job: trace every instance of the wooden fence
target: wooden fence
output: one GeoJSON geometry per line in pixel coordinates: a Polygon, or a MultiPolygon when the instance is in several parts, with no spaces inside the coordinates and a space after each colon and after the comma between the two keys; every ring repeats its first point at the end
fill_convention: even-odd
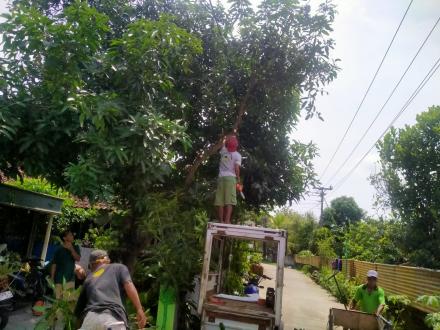
{"type": "MultiPolygon", "coordinates": [[[[379,285],[384,289],[387,294],[404,295],[413,301],[422,295],[440,295],[440,271],[425,268],[413,267],[366,262],[348,259],[342,259],[342,272],[349,278],[355,278],[360,282],[365,280],[367,271],[374,268],[379,274],[379,285]]],[[[296,264],[310,265],[316,268],[320,268],[326,266],[331,266],[331,260],[317,256],[300,257],[295,255],[294,260],[296,264]]],[[[413,306],[425,312],[431,312],[435,310],[413,302],[413,306]]]]}

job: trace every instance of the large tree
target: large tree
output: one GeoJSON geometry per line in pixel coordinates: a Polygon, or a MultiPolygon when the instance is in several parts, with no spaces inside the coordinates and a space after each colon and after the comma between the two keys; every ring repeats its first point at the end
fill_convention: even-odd
{"type": "Polygon", "coordinates": [[[311,161],[315,153],[314,145],[304,145],[289,138],[303,108],[307,117],[318,114],[314,106],[315,97],[336,75],[337,67],[329,55],[334,43],[329,36],[335,11],[331,2],[324,2],[314,13],[309,5],[290,0],[262,1],[255,12],[248,1],[231,1],[229,9],[209,1],[89,1],[16,1],[0,28],[3,33],[3,56],[1,60],[0,169],[10,176],[20,173],[45,177],[77,194],[112,203],[117,209],[124,250],[123,258],[131,267],[151,236],[145,226],[152,211],[150,194],[174,192],[180,187],[185,189],[185,202],[178,203],[179,207],[189,208],[209,202],[216,173],[216,160],[211,157],[217,150],[224,135],[234,131],[238,132],[246,156],[244,178],[247,207],[270,207],[299,199],[306,186],[314,179],[311,161]]]}
{"type": "Polygon", "coordinates": [[[329,207],[325,208],[323,214],[323,225],[330,227],[346,227],[361,220],[364,215],[364,211],[360,208],[356,202],[353,197],[342,196],[332,200],[329,207]]]}
{"type": "Polygon", "coordinates": [[[379,201],[382,205],[392,210],[394,215],[403,222],[404,237],[401,243],[403,249],[409,257],[410,261],[416,265],[436,268],[440,267],[440,131],[440,106],[433,106],[427,111],[418,115],[416,123],[412,126],[408,125],[401,129],[392,129],[378,145],[380,157],[380,172],[371,178],[377,189],[379,201]]]}

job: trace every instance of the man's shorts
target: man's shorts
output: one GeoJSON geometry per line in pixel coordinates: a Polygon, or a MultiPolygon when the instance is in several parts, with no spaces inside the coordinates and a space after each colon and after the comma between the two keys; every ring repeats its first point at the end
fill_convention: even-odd
{"type": "Polygon", "coordinates": [[[115,330],[126,330],[126,326],[125,326],[124,322],[117,320],[112,314],[105,312],[98,313],[89,311],[86,316],[80,329],[78,330],[110,330],[108,329],[115,330]]]}
{"type": "Polygon", "coordinates": [[[237,181],[235,176],[226,176],[218,178],[218,183],[214,206],[237,205],[236,189],[236,185],[237,181]]]}

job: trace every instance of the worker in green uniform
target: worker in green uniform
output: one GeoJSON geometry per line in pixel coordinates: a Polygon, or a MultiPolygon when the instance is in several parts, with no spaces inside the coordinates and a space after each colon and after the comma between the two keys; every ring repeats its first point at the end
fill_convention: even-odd
{"type": "Polygon", "coordinates": [[[378,272],[374,270],[369,270],[367,273],[367,282],[357,288],[355,295],[350,307],[352,309],[358,309],[363,312],[379,316],[383,310],[385,306],[385,299],[384,290],[377,285],[378,276],[378,272]]]}

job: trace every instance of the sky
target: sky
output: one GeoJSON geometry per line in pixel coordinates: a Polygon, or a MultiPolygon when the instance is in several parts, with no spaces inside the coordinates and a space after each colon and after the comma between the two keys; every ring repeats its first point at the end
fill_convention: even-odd
{"type": "MultiPolygon", "coordinates": [[[[317,99],[317,110],[323,114],[324,122],[316,118],[306,120],[301,118],[293,137],[303,142],[313,141],[319,149],[319,155],[314,162],[316,172],[320,177],[357,108],[408,5],[410,0],[334,0],[339,14],[335,17],[333,37],[337,41],[332,57],[341,59],[339,77],[327,87],[328,94],[317,99]]],[[[340,173],[332,181],[328,181],[344,161],[385,101],[426,36],[440,15],[440,0],[414,0],[412,5],[378,76],[345,141],[322,180],[323,184],[335,186],[374,143],[393,118],[440,55],[440,23],[437,27],[377,121],[353,156],[348,160],[340,173]]],[[[329,192],[326,198],[329,204],[332,199],[343,195],[354,197],[360,206],[373,216],[378,213],[373,206],[375,191],[367,178],[377,170],[378,155],[375,149],[340,188],[329,192]]],[[[395,128],[413,124],[417,115],[433,105],[440,105],[440,69],[396,123],[395,128]]],[[[312,212],[319,216],[319,199],[315,196],[310,196],[291,208],[300,212],[312,212]]],[[[0,12],[6,12],[6,0],[0,0],[0,12]]],[[[320,0],[311,0],[314,4],[320,0]]]]}
{"type": "MultiPolygon", "coordinates": [[[[327,87],[328,94],[317,99],[317,110],[323,114],[324,122],[317,119],[301,120],[293,137],[303,142],[313,141],[319,147],[319,155],[314,162],[316,172],[321,176],[352,118],[375,72],[408,5],[410,0],[335,0],[338,10],[334,25],[334,32],[332,36],[336,42],[333,56],[342,60],[339,64],[341,69],[336,80],[327,87]]],[[[322,180],[324,186],[335,185],[348,173],[380,136],[440,55],[440,23],[436,28],[391,99],[353,156],[347,161],[339,174],[331,182],[329,180],[347,157],[384,103],[432,27],[440,15],[440,0],[414,0],[376,80],[343,144],[322,180]]],[[[378,155],[375,148],[341,187],[329,192],[326,198],[328,204],[334,198],[345,195],[354,197],[358,204],[372,216],[383,214],[374,208],[374,199],[375,191],[367,178],[377,170],[378,155]]],[[[398,127],[414,124],[418,113],[425,111],[429,106],[440,105],[440,69],[393,126],[398,127]]],[[[312,212],[319,216],[319,197],[311,196],[291,208],[301,212],[312,212]]]]}

